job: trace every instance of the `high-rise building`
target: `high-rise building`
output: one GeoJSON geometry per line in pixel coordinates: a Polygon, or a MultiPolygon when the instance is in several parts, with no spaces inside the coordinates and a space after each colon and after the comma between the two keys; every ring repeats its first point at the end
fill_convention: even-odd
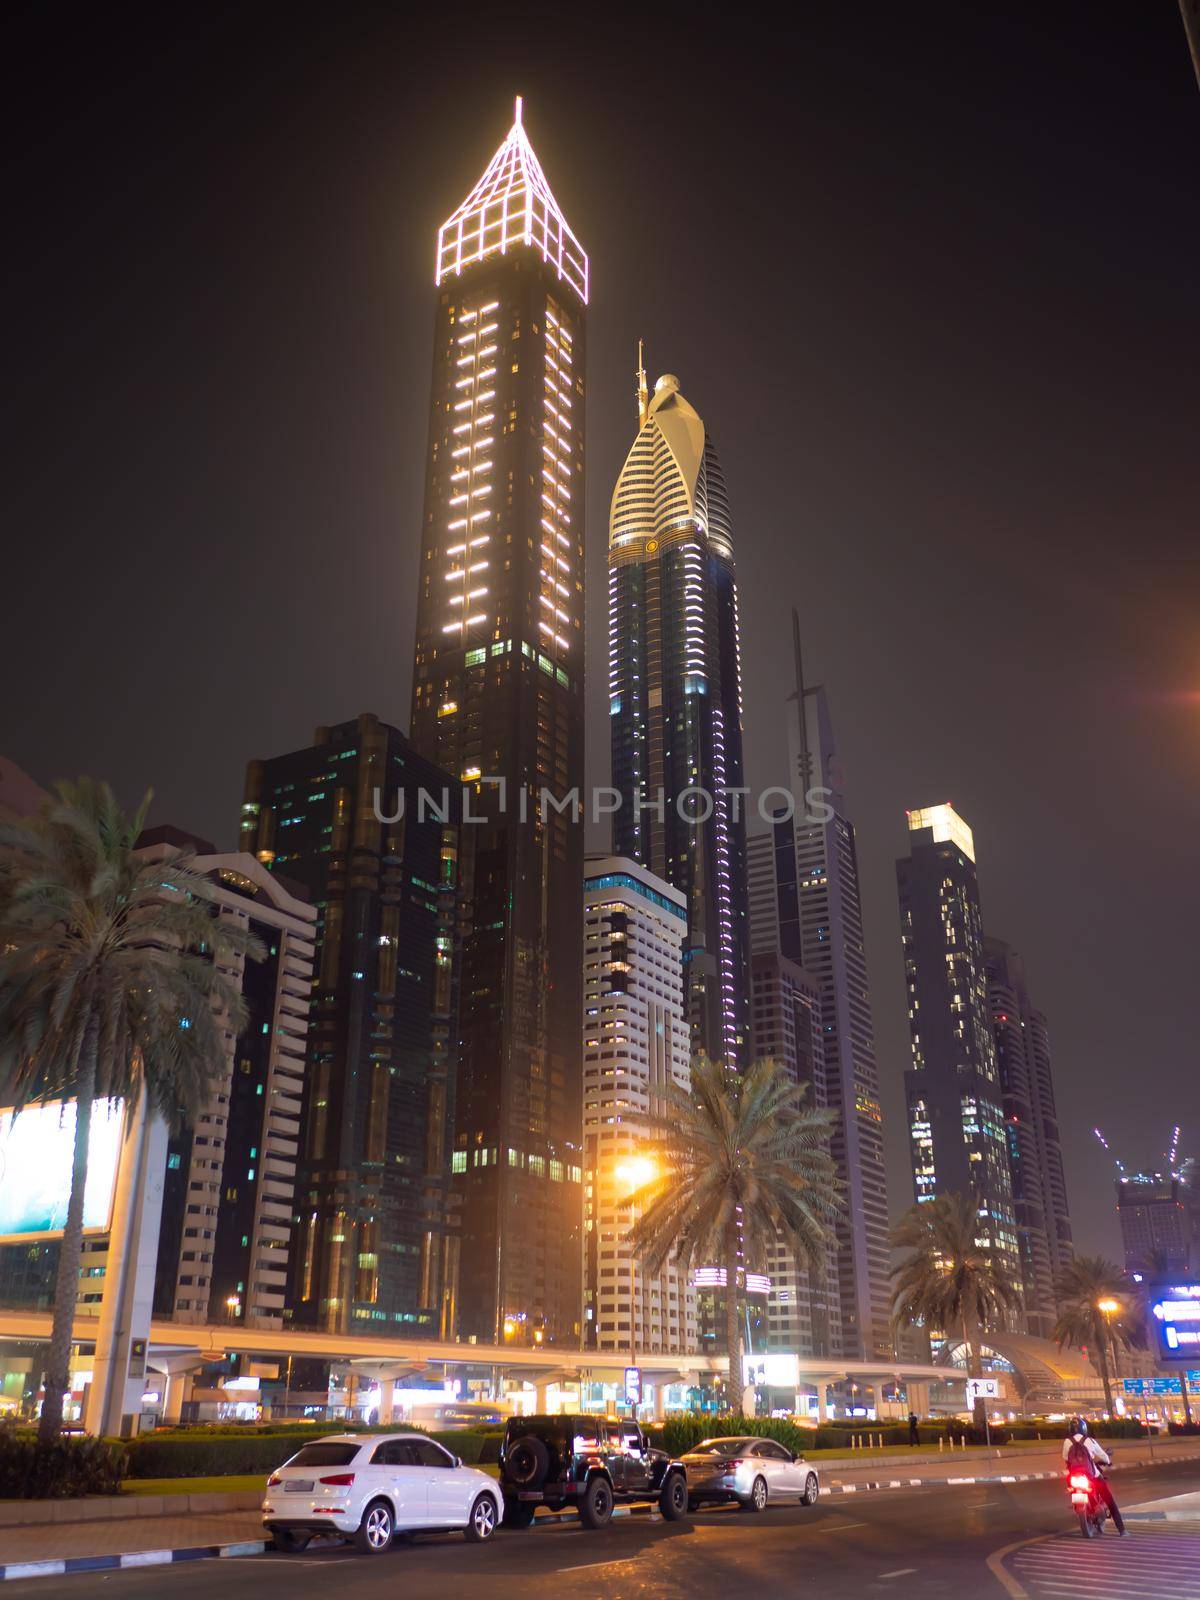
{"type": "Polygon", "coordinates": [[[740,798],[729,793],[743,784],[740,659],[732,526],[724,480],[711,437],[673,375],[659,377],[651,397],[639,363],[638,388],[639,428],[613,491],[609,533],[609,695],[613,786],[621,798],[613,830],[615,852],[636,860],[683,892],[688,906],[687,988],[692,1045],[738,1069],[748,1065],[750,1046],[748,923],[745,892],[745,823],[740,798]]]}
{"type": "Polygon", "coordinates": [[[313,746],[249,765],[242,814],[242,847],[284,880],[299,883],[317,908],[315,980],[312,993],[289,1296],[292,1323],[338,1331],[454,1332],[458,1243],[449,1198],[457,1003],[454,928],[457,864],[457,784],[414,751],[401,733],[368,713],[352,721],[315,730],[313,746]]]}
{"type": "Polygon", "coordinates": [[[1050,1339],[1056,1319],[1057,1286],[1074,1255],[1070,1217],[1052,1076],[1049,1037],[1045,1016],[1030,1001],[1022,956],[1008,944],[987,937],[984,941],[990,1014],[1001,1090],[1028,1332],[1050,1339]]]}
{"type": "MultiPolygon", "coordinates": [[[[214,915],[255,934],[267,949],[261,962],[231,956],[224,974],[246,1003],[247,1019],[238,1034],[223,1029],[225,1060],[193,1125],[171,1136],[167,1149],[154,1281],[154,1315],[186,1322],[217,1320],[274,1328],[283,1324],[312,975],[316,911],[294,888],[272,877],[252,855],[218,852],[211,843],[166,825],[142,833],[138,852],[151,862],[166,862],[188,851],[192,871],[204,875],[214,915]]],[[[15,1308],[48,1308],[52,1301],[60,1246],[57,1238],[45,1242],[35,1237],[0,1248],[0,1302],[15,1308]]],[[[109,1266],[108,1230],[84,1233],[77,1304],[84,1315],[99,1315],[109,1266]]]]}
{"type": "Polygon", "coordinates": [[[644,1270],[624,1241],[638,1214],[623,1203],[655,1176],[649,1150],[663,1135],[648,1119],[665,1111],[663,1091],[670,1084],[687,1091],[690,1084],[689,1029],[685,1018],[682,951],[686,936],[686,907],[682,894],[633,861],[622,857],[588,856],[584,880],[584,1314],[586,1346],[630,1355],[690,1353],[696,1342],[695,1302],[687,1271],[671,1264],[655,1275],[644,1270]]]}
{"type": "Polygon", "coordinates": [[[518,101],[516,121],[480,180],[438,234],[435,277],[438,288],[411,722],[413,748],[471,786],[474,824],[463,828],[460,879],[461,1008],[454,1183],[462,1224],[460,1332],[486,1341],[508,1337],[579,1343],[581,1307],[581,1075],[580,1048],[583,827],[570,802],[583,784],[584,381],[588,260],[557,204],[526,134],[518,101]]]}
{"type": "Polygon", "coordinates": [[[750,836],[748,866],[751,935],[754,952],[778,952],[801,968],[819,988],[827,1103],[839,1112],[830,1148],[843,1191],[844,1214],[837,1226],[839,1310],[830,1323],[846,1359],[886,1359],[890,1354],[889,1223],[879,1087],[863,927],[855,830],[848,811],[826,691],[804,683],[798,620],[793,613],[796,714],[789,720],[789,805],[779,807],[772,830],[750,836]]]}
{"type": "Polygon", "coordinates": [[[911,1048],[911,1067],[904,1073],[915,1196],[918,1203],[942,1194],[974,1194],[979,1211],[979,1239],[991,1247],[1015,1284],[1022,1282],[1000,1079],[990,1015],[974,842],[970,828],[949,804],[908,811],[910,854],[896,863],[911,1048]]]}
{"type": "Polygon", "coordinates": [[[267,952],[261,962],[231,956],[225,973],[246,1001],[247,1019],[237,1035],[225,1029],[225,1066],[194,1123],[171,1136],[168,1147],[154,1291],[154,1315],[186,1322],[221,1321],[256,1327],[282,1327],[284,1319],[313,969],[316,910],[248,853],[217,853],[212,845],[170,827],[148,829],[139,842],[151,860],[169,861],[182,850],[196,850],[191,869],[206,876],[215,916],[259,937],[267,952]]]}
{"type": "Polygon", "coordinates": [[[1169,1170],[1122,1173],[1115,1185],[1126,1270],[1150,1278],[1182,1274],[1195,1278],[1200,1272],[1200,1199],[1195,1180],[1196,1164],[1190,1159],[1169,1170]]]}
{"type": "MultiPolygon", "coordinates": [[[[807,1086],[807,1105],[823,1110],[830,1105],[825,1061],[820,984],[805,971],[773,949],[752,954],[753,1030],[757,1055],[775,1060],[795,1083],[807,1086]]],[[[818,1358],[841,1354],[841,1301],[836,1242],[832,1243],[817,1271],[801,1266],[783,1238],[778,1238],[765,1264],[770,1281],[767,1303],[767,1349],[818,1358]]]]}

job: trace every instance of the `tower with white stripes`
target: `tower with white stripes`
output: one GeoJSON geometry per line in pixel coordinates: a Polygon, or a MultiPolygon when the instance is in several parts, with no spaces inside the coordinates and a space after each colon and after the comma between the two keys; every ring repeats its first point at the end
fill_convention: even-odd
{"type": "Polygon", "coordinates": [[[750,1056],[749,930],[747,912],[743,772],[739,637],[732,526],[723,474],[709,432],[672,375],[661,376],[650,394],[639,356],[638,393],[639,428],[617,481],[611,504],[609,536],[609,704],[614,788],[621,799],[614,820],[614,852],[636,860],[683,893],[687,904],[686,987],[692,1046],[741,1070],[750,1056]]]}

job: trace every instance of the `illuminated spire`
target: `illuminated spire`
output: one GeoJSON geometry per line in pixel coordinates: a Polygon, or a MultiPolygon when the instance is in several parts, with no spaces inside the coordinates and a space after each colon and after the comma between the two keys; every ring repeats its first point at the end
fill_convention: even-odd
{"type": "Polygon", "coordinates": [[[644,427],[649,415],[649,395],[647,378],[644,364],[643,341],[639,338],[638,345],[637,397],[639,420],[639,427],[644,427]]]}
{"type": "Polygon", "coordinates": [[[517,96],[512,127],[473,190],[439,230],[435,281],[439,284],[472,264],[523,244],[533,248],[588,302],[588,259],[557,204],[523,127],[523,99],[517,96]]]}

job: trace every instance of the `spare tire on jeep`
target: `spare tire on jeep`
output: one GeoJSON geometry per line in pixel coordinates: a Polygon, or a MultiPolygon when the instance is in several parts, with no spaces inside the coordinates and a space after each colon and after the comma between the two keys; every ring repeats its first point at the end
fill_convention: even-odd
{"type": "Polygon", "coordinates": [[[540,1488],[548,1476],[550,1464],[550,1455],[546,1444],[534,1434],[526,1434],[515,1440],[507,1449],[505,1461],[505,1475],[514,1483],[526,1489],[540,1488]]]}

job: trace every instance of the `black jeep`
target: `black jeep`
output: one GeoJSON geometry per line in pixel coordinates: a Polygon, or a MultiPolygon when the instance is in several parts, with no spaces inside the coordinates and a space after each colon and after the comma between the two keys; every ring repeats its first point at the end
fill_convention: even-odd
{"type": "Polygon", "coordinates": [[[688,1510],[688,1491],[685,1467],[662,1452],[651,1447],[638,1423],[570,1413],[509,1419],[499,1457],[506,1526],[528,1527],[539,1504],[555,1511],[575,1507],[586,1528],[601,1528],[609,1522],[615,1504],[655,1502],[667,1520],[684,1519],[688,1510]]]}

